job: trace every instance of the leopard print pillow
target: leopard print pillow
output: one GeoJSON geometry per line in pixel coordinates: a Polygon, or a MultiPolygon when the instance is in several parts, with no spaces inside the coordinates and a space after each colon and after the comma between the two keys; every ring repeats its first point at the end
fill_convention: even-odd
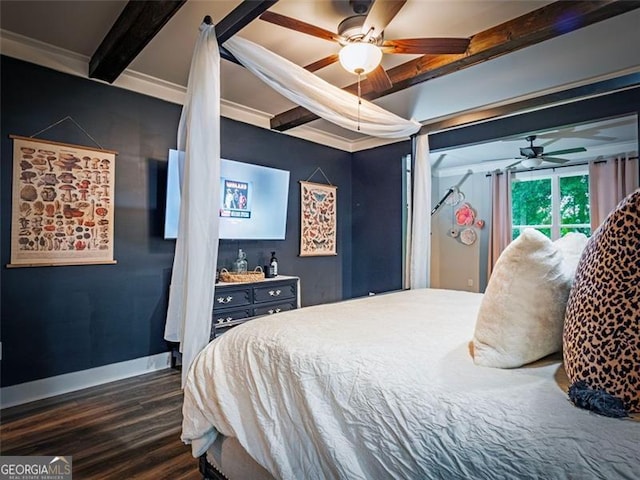
{"type": "Polygon", "coordinates": [[[601,390],[621,400],[627,412],[640,412],[640,190],[636,190],[620,203],[590,238],[577,267],[576,275],[567,305],[563,335],[565,369],[571,382],[583,381],[592,389],[601,390]]]}

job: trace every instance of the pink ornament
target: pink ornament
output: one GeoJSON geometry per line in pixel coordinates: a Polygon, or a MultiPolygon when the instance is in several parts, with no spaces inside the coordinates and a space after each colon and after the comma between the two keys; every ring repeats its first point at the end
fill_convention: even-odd
{"type": "Polygon", "coordinates": [[[455,212],[456,221],[458,225],[470,226],[473,225],[475,218],[475,213],[469,204],[467,202],[455,212]]]}
{"type": "Polygon", "coordinates": [[[480,229],[482,229],[485,225],[485,221],[483,220],[477,220],[475,224],[476,227],[480,229]]]}

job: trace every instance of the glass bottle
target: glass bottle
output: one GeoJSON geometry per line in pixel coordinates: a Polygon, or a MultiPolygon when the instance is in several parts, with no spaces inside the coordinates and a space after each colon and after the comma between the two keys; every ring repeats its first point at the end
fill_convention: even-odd
{"type": "Polygon", "coordinates": [[[235,262],[235,271],[238,273],[246,273],[247,271],[247,266],[246,253],[241,249],[240,250],[239,248],[238,257],[235,262]]]}
{"type": "Polygon", "coordinates": [[[269,270],[270,276],[274,277],[278,275],[278,262],[276,257],[275,256],[275,251],[271,252],[271,258],[269,264],[269,270]]]}

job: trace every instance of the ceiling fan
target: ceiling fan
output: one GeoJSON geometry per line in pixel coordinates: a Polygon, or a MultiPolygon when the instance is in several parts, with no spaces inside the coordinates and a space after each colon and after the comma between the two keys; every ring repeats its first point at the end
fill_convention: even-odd
{"type": "Polygon", "coordinates": [[[384,40],[384,30],[408,0],[348,0],[355,14],[346,18],[339,24],[335,33],[290,17],[267,11],[258,18],[262,20],[312,36],[339,43],[342,47],[339,54],[333,54],[303,67],[313,72],[339,61],[346,70],[357,75],[366,75],[374,90],[380,92],[388,90],[393,84],[380,62],[384,53],[391,54],[460,54],[465,52],[471,40],[467,38],[424,38],[384,40]]]}
{"type": "Polygon", "coordinates": [[[530,135],[524,139],[529,142],[529,146],[520,148],[520,160],[506,167],[508,169],[519,164],[526,168],[534,168],[539,166],[544,161],[556,164],[563,164],[569,161],[569,159],[560,158],[555,155],[564,155],[581,152],[585,152],[587,148],[581,147],[577,147],[569,149],[560,150],[549,152],[545,154],[543,146],[536,146],[532,144],[537,139],[537,135],[530,135]]]}

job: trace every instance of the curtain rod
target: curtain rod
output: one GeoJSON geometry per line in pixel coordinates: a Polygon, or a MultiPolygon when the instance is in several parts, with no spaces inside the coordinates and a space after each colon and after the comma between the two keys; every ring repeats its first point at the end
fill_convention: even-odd
{"type": "MultiPolygon", "coordinates": [[[[565,165],[561,165],[553,166],[538,168],[522,170],[510,170],[511,173],[521,173],[534,171],[538,171],[552,169],[581,166],[587,165],[591,162],[583,162],[579,163],[565,165]]],[[[593,162],[594,164],[603,163],[607,162],[607,160],[598,160],[593,162]]],[[[631,160],[636,160],[640,157],[635,156],[633,157],[626,157],[626,159],[631,160]]],[[[485,174],[485,177],[489,177],[493,174],[490,172],[485,174]]],[[[500,175],[504,173],[501,169],[496,175],[500,175]]]]}

